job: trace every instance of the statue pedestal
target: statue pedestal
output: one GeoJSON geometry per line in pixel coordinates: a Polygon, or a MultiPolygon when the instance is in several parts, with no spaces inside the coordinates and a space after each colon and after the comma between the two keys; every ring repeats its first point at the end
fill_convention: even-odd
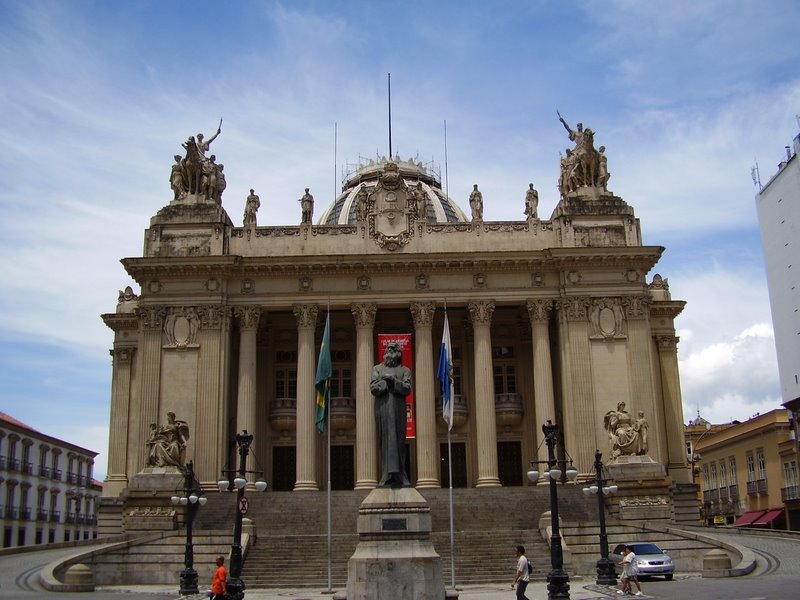
{"type": "Polygon", "coordinates": [[[618,457],[606,466],[610,478],[619,487],[618,495],[611,497],[612,513],[621,520],[668,520],[672,518],[672,507],[670,490],[671,480],[667,477],[665,467],[648,456],[636,456],[626,455],[618,457]]]}
{"type": "Polygon", "coordinates": [[[124,532],[141,531],[161,531],[178,529],[178,518],[176,508],[170,504],[170,498],[175,492],[183,487],[184,475],[178,467],[147,467],[131,478],[131,482],[124,495],[124,507],[122,513],[122,524],[124,532]]]}
{"type": "Polygon", "coordinates": [[[347,600],[442,600],[445,596],[440,557],[435,551],[430,539],[431,525],[430,509],[426,501],[415,488],[377,488],[370,493],[360,506],[357,527],[360,540],[348,564],[347,600]]]}

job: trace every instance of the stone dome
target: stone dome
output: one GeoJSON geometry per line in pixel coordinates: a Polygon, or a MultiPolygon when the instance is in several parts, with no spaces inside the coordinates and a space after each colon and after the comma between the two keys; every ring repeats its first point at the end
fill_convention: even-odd
{"type": "Polygon", "coordinates": [[[427,223],[468,222],[469,220],[458,205],[446,195],[441,186],[441,178],[439,173],[435,171],[431,162],[427,165],[413,159],[405,161],[396,156],[393,160],[382,157],[378,159],[362,160],[354,169],[346,175],[342,193],[336,199],[321,215],[318,224],[334,225],[355,224],[357,220],[357,195],[363,189],[368,192],[376,188],[381,175],[389,164],[395,165],[406,186],[410,187],[420,185],[426,196],[426,219],[427,223]]]}

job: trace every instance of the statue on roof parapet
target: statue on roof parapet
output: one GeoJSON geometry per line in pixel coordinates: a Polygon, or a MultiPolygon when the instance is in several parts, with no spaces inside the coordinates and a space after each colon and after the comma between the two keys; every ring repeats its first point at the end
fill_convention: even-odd
{"type": "Polygon", "coordinates": [[[472,213],[472,222],[479,222],[483,220],[483,201],[482,194],[478,189],[478,184],[474,184],[473,189],[469,198],[469,202],[472,213]]]}
{"type": "Polygon", "coordinates": [[[243,225],[246,227],[250,226],[255,227],[257,224],[257,212],[260,207],[260,200],[259,196],[255,194],[254,189],[250,189],[250,193],[247,198],[243,218],[243,225]]]}
{"type": "Polygon", "coordinates": [[[314,201],[313,195],[309,194],[309,188],[305,188],[305,193],[298,201],[300,202],[302,214],[301,215],[301,224],[312,224],[314,201]]]}
{"type": "Polygon", "coordinates": [[[524,213],[528,219],[538,219],[538,201],[539,203],[538,191],[534,188],[534,184],[530,182],[529,188],[526,192],[524,213]]]}
{"type": "Polygon", "coordinates": [[[594,147],[594,132],[589,128],[584,129],[582,123],[577,123],[576,129],[572,129],[557,110],[558,118],[568,133],[569,139],[575,143],[575,147],[566,151],[566,156],[561,156],[561,170],[558,187],[562,197],[582,187],[594,187],[607,191],[607,183],[610,176],[607,167],[607,159],[604,153],[606,147],[602,146],[599,151],[594,147]]]}

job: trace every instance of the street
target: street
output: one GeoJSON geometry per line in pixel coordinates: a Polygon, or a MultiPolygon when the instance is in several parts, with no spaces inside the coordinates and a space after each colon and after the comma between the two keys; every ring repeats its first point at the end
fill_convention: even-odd
{"type": "MultiPolygon", "coordinates": [[[[748,547],[757,554],[757,566],[753,573],[745,577],[722,578],[702,578],[699,573],[703,565],[698,565],[696,573],[676,574],[674,581],[665,581],[659,578],[642,580],[643,597],[682,600],[688,598],[700,598],[708,600],[784,600],[800,597],[800,537],[774,537],[770,535],[728,533],[714,529],[714,536],[726,541],[748,547]]],[[[0,558],[0,600],[29,600],[46,596],[56,600],[121,600],[132,597],[145,600],[179,599],[177,573],[175,586],[139,586],[127,588],[104,588],[92,593],[51,593],[41,588],[38,577],[40,569],[51,562],[75,553],[74,547],[6,555],[0,558]]],[[[315,600],[330,599],[332,595],[318,590],[268,590],[255,589],[246,591],[247,600],[315,600]]],[[[467,600],[512,600],[515,594],[510,587],[497,583],[488,583],[483,585],[466,586],[460,590],[460,598],[467,600]]],[[[572,600],[594,600],[620,597],[614,589],[595,585],[591,579],[573,577],[570,583],[572,600]]],[[[527,595],[532,600],[544,600],[547,596],[546,583],[538,581],[529,585],[527,595]]]]}

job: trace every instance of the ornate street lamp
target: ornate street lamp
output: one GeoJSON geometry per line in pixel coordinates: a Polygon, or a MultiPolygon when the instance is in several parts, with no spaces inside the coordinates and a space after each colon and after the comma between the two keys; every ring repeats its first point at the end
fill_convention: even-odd
{"type": "MultiPolygon", "coordinates": [[[[547,575],[548,589],[548,600],[569,600],[569,576],[563,568],[563,554],[559,529],[558,501],[557,496],[557,480],[561,478],[562,472],[555,455],[555,448],[558,439],[559,427],[549,420],[542,427],[548,451],[548,455],[546,476],[549,476],[550,496],[551,528],[550,546],[551,562],[551,570],[547,575]]],[[[528,479],[535,484],[539,477],[539,472],[534,466],[542,463],[545,461],[531,461],[532,468],[528,472],[528,479]]],[[[569,481],[574,481],[578,474],[570,462],[570,466],[566,471],[566,476],[569,481]]]]}
{"type": "Polygon", "coordinates": [[[193,566],[193,549],[192,532],[193,522],[199,506],[205,505],[207,498],[203,496],[198,481],[194,478],[193,462],[191,461],[185,466],[185,477],[183,489],[177,490],[170,500],[174,506],[181,505],[185,507],[185,518],[186,534],[184,568],[180,575],[180,595],[189,595],[198,594],[198,575],[193,566]]]}
{"type": "MultiPolygon", "coordinates": [[[[240,460],[238,470],[231,470],[223,469],[222,473],[229,476],[235,474],[236,476],[233,480],[233,486],[237,491],[237,500],[230,563],[230,571],[228,580],[226,584],[228,597],[232,600],[242,600],[245,595],[245,586],[241,578],[242,562],[243,564],[241,540],[243,516],[248,512],[249,503],[245,495],[245,490],[248,482],[246,478],[247,474],[258,474],[259,478],[254,485],[256,491],[263,492],[268,484],[260,477],[263,473],[259,471],[247,471],[246,462],[254,436],[243,429],[242,434],[237,434],[236,439],[240,460]]],[[[220,492],[229,490],[231,483],[229,479],[223,479],[218,482],[220,492]]]]}
{"type": "Polygon", "coordinates": [[[618,489],[617,485],[606,486],[607,481],[602,476],[602,453],[596,449],[594,466],[596,475],[595,483],[582,489],[585,495],[597,494],[598,500],[598,509],[600,529],[600,551],[601,557],[597,563],[597,570],[598,576],[595,582],[599,585],[615,586],[617,582],[616,573],[613,561],[609,558],[608,541],[606,530],[605,509],[605,497],[616,493],[618,489]]]}

